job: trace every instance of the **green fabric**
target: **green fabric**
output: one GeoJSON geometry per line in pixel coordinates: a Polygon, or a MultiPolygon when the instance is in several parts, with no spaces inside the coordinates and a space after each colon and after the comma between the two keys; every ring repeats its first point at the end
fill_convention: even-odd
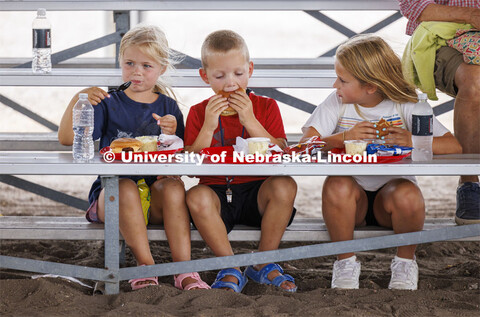
{"type": "Polygon", "coordinates": [[[402,66],[405,78],[410,82],[417,86],[422,92],[427,93],[430,100],[439,100],[436,95],[434,75],[435,58],[436,50],[442,46],[447,46],[446,41],[454,37],[457,29],[469,29],[473,27],[469,24],[465,24],[446,22],[422,22],[417,28],[407,44],[402,59],[402,66]]]}

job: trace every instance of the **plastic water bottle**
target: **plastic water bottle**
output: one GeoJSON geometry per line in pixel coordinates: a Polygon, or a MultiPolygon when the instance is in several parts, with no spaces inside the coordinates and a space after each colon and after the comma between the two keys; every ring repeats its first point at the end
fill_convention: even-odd
{"type": "Polygon", "coordinates": [[[32,25],[33,31],[33,50],[32,71],[35,73],[47,73],[51,72],[52,67],[51,62],[51,26],[49,22],[46,17],[46,9],[40,7],[37,11],[37,17],[33,21],[32,25]]]}
{"type": "Polygon", "coordinates": [[[427,100],[427,94],[421,93],[418,97],[418,102],[415,106],[412,112],[412,145],[413,143],[412,158],[413,161],[425,161],[432,160],[433,155],[432,151],[433,133],[433,111],[427,100]]]}
{"type": "Polygon", "coordinates": [[[91,160],[94,156],[94,145],[92,136],[94,127],[94,110],[88,99],[88,94],[84,93],[79,93],[79,99],[73,108],[73,122],[74,140],[72,150],[73,148],[73,157],[76,162],[85,162],[91,160]]]}

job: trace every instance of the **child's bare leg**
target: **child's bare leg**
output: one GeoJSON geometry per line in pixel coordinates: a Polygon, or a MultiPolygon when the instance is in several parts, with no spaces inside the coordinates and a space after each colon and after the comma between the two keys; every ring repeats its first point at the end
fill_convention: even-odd
{"type": "MultiPolygon", "coordinates": [[[[148,237],[139,194],[136,183],[129,179],[119,179],[119,225],[120,231],[130,249],[134,255],[138,265],[150,265],[154,264],[154,261],[150,251],[148,237]]],[[[100,220],[104,222],[105,220],[104,204],[105,198],[104,190],[102,190],[99,197],[97,213],[100,220]]]]}
{"type": "MultiPolygon", "coordinates": [[[[415,183],[405,179],[396,179],[387,183],[379,192],[374,203],[374,214],[379,224],[384,227],[393,228],[395,233],[404,233],[420,231],[424,228],[425,210],[424,200],[421,191],[415,183]]],[[[415,253],[416,245],[398,247],[397,252],[398,257],[409,259],[413,259],[415,253]]]]}
{"type": "Polygon", "coordinates": [[[185,191],[183,183],[179,180],[171,178],[164,178],[155,182],[151,187],[150,223],[155,224],[164,224],[165,230],[170,248],[173,262],[185,261],[189,261],[191,257],[190,220],[185,200],[185,191]]]}
{"type": "MultiPolygon", "coordinates": [[[[259,246],[259,251],[266,251],[278,249],[283,235],[292,215],[294,201],[297,190],[297,184],[291,177],[285,176],[273,176],[264,181],[259,190],[257,200],[260,213],[262,215],[261,232],[261,236],[259,246]]],[[[285,289],[291,289],[295,288],[295,284],[289,281],[284,281],[280,286],[285,289]]],[[[268,279],[272,280],[282,273],[276,270],[271,272],[267,275],[268,279]]],[[[260,270],[269,263],[259,264],[254,266],[255,270],[260,270]]]]}
{"type": "MultiPolygon", "coordinates": [[[[352,240],[355,226],[361,225],[364,221],[368,205],[367,197],[364,190],[360,187],[352,177],[348,176],[331,176],[326,178],[323,186],[322,197],[322,209],[323,217],[329,233],[332,242],[352,240]]],[[[338,259],[341,260],[351,257],[354,253],[338,254],[338,259]]]]}
{"type": "MultiPolygon", "coordinates": [[[[186,199],[188,208],[196,227],[203,239],[217,257],[234,255],[233,250],[229,241],[225,225],[221,217],[221,206],[219,198],[214,191],[207,186],[203,185],[198,185],[188,190],[186,199]]],[[[222,281],[231,282],[238,284],[237,278],[230,276],[226,276],[222,281]]],[[[240,270],[237,266],[235,269],[240,270]]]]}
{"type": "MultiPolygon", "coordinates": [[[[165,230],[171,253],[173,262],[187,261],[191,260],[190,220],[185,200],[185,190],[183,182],[181,180],[170,178],[165,178],[156,181],[150,188],[151,189],[150,222],[153,224],[164,224],[165,230]]],[[[183,287],[196,282],[193,278],[187,277],[182,282],[183,287]]]]}

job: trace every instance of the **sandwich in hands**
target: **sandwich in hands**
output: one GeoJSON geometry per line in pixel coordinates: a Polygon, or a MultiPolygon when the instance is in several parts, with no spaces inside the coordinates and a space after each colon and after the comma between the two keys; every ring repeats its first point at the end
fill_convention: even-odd
{"type": "Polygon", "coordinates": [[[388,129],[389,126],[390,128],[390,123],[383,118],[382,118],[376,123],[377,127],[378,132],[379,130],[378,137],[380,137],[385,136],[389,134],[388,129]],[[385,130],[382,129],[385,128],[385,130]]]}
{"type": "MultiPolygon", "coordinates": [[[[237,111],[232,108],[233,107],[228,106],[220,115],[225,116],[231,116],[237,114],[237,111]]],[[[231,94],[235,93],[236,91],[240,91],[245,92],[245,90],[241,88],[238,89],[234,91],[225,92],[224,90],[219,91],[217,94],[223,96],[223,97],[228,99],[229,98],[231,94]]]]}

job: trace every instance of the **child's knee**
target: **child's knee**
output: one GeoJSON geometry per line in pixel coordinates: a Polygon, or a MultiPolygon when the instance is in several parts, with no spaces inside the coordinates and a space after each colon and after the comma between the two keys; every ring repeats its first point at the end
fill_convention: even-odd
{"type": "Polygon", "coordinates": [[[335,176],[331,177],[328,177],[325,181],[323,186],[322,199],[334,202],[337,201],[341,201],[347,198],[353,197],[356,188],[356,184],[352,178],[348,176],[335,176]]]}
{"type": "Polygon", "coordinates": [[[186,200],[189,210],[192,215],[204,213],[211,210],[214,205],[214,201],[212,197],[212,191],[208,186],[199,185],[201,186],[196,186],[192,188],[187,192],[186,196],[186,200]]]}
{"type": "Polygon", "coordinates": [[[124,178],[119,180],[119,201],[122,202],[126,202],[137,201],[134,199],[138,199],[139,195],[137,184],[132,180],[127,178],[124,178]]]}
{"type": "Polygon", "coordinates": [[[425,213],[425,208],[423,196],[420,190],[417,185],[409,181],[406,180],[401,182],[397,185],[390,198],[396,212],[408,217],[416,217],[420,215],[425,213]]]}
{"type": "Polygon", "coordinates": [[[180,180],[172,178],[164,178],[153,183],[150,189],[152,193],[152,196],[160,195],[166,200],[172,200],[176,201],[181,200],[185,201],[185,188],[183,184],[180,180]]]}
{"type": "Polygon", "coordinates": [[[285,199],[292,200],[295,198],[297,191],[297,184],[293,178],[289,176],[274,176],[269,179],[271,186],[271,192],[279,199],[285,199]]]}

